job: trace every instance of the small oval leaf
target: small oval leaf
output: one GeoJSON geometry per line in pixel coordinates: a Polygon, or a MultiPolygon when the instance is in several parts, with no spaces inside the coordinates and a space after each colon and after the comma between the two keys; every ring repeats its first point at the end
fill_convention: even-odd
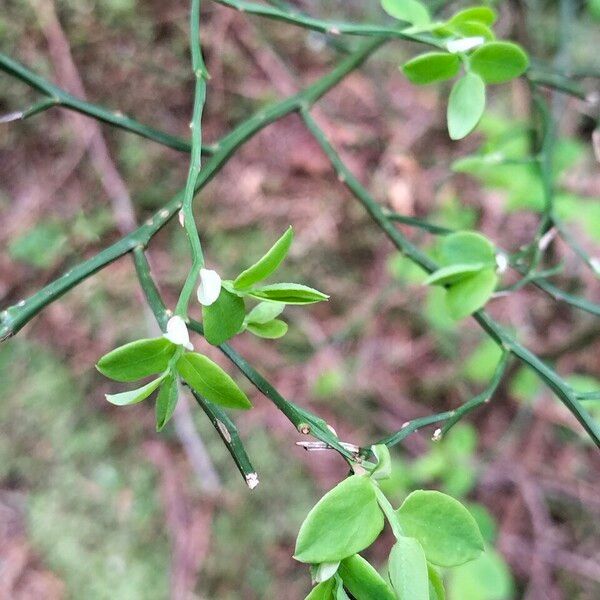
{"type": "Polygon", "coordinates": [[[458,12],[448,21],[448,24],[454,25],[459,23],[476,21],[488,26],[493,25],[497,17],[496,12],[489,8],[484,6],[478,6],[465,9],[458,12]]]}
{"type": "Polygon", "coordinates": [[[334,600],[335,598],[334,594],[335,580],[334,579],[330,579],[321,583],[320,583],[313,588],[305,600],[334,600]]]}
{"type": "Polygon", "coordinates": [[[353,596],[360,600],[396,600],[396,597],[389,585],[379,574],[373,566],[358,554],[356,554],[341,561],[338,571],[344,585],[353,596]]]}
{"type": "Polygon", "coordinates": [[[183,355],[177,363],[177,370],[186,383],[194,390],[208,400],[221,406],[238,409],[248,409],[253,407],[247,397],[230,376],[219,366],[204,355],[188,352],[183,355]]]}
{"type": "Polygon", "coordinates": [[[388,570],[391,583],[399,600],[429,600],[429,584],[426,558],[423,549],[417,539],[410,537],[400,537],[390,552],[388,570]]]}
{"type": "Polygon", "coordinates": [[[279,283],[252,289],[247,294],[258,299],[289,304],[295,304],[299,305],[319,302],[327,300],[329,296],[319,291],[304,285],[292,283],[279,283]]]}
{"type": "Polygon", "coordinates": [[[449,313],[454,319],[459,320],[477,311],[485,305],[493,293],[498,282],[498,278],[493,268],[487,268],[450,286],[447,290],[446,295],[446,303],[449,313]]]}
{"type": "Polygon", "coordinates": [[[158,394],[155,407],[156,427],[157,432],[162,430],[173,414],[176,407],[178,398],[177,379],[173,374],[168,374],[162,384],[158,394]]]}
{"type": "Polygon", "coordinates": [[[431,20],[428,9],[422,3],[415,0],[381,0],[381,5],[384,11],[394,18],[407,22],[413,25],[420,26],[429,24],[431,20]]]}
{"type": "Polygon", "coordinates": [[[283,320],[275,319],[269,322],[260,324],[256,323],[249,323],[247,326],[247,330],[259,337],[267,339],[277,339],[282,337],[288,332],[288,325],[283,320]]]}
{"type": "Polygon", "coordinates": [[[456,140],[462,139],[466,136],[476,127],[480,120],[485,108],[485,85],[481,77],[473,73],[468,73],[456,82],[453,87],[450,94],[447,112],[448,129],[451,139],[456,140]]]}
{"type": "Polygon", "coordinates": [[[495,266],[495,249],[493,244],[484,236],[476,232],[468,231],[460,231],[451,234],[444,237],[439,248],[440,262],[444,265],[473,264],[478,264],[482,263],[486,266],[495,266]]]}
{"type": "Polygon", "coordinates": [[[403,65],[402,69],[407,78],[413,83],[418,84],[426,84],[450,79],[454,77],[458,74],[460,67],[460,58],[454,54],[439,52],[432,52],[420,55],[412,59],[403,65]]]}
{"type": "Polygon", "coordinates": [[[478,74],[486,83],[495,84],[506,82],[522,75],[526,70],[529,64],[529,60],[527,55],[519,45],[510,42],[498,41],[494,41],[485,44],[476,50],[471,56],[470,61],[470,65],[473,72],[478,74]]]}
{"type": "Polygon", "coordinates": [[[377,502],[374,486],[369,477],[353,475],[339,484],[327,493],[310,511],[302,525],[296,542],[295,559],[301,562],[310,563],[335,562],[357,553],[372,544],[383,528],[384,522],[382,513],[377,502]]]}
{"type": "Polygon", "coordinates": [[[460,281],[484,268],[486,265],[483,263],[462,264],[455,264],[440,268],[431,274],[423,281],[423,285],[449,285],[460,281]]]}
{"type": "Polygon", "coordinates": [[[212,345],[219,345],[223,343],[236,335],[242,328],[245,316],[245,306],[243,298],[236,295],[222,287],[219,297],[213,304],[202,307],[204,334],[205,339],[212,345]]]}
{"type": "Polygon", "coordinates": [[[108,402],[118,406],[122,406],[134,404],[142,401],[152,394],[156,390],[163,380],[164,376],[154,380],[139,388],[132,390],[116,394],[107,394],[105,395],[108,402]]]}
{"type": "Polygon", "coordinates": [[[246,317],[246,322],[256,324],[264,324],[274,319],[279,316],[285,307],[285,303],[269,302],[261,302],[251,310],[246,317]]]}

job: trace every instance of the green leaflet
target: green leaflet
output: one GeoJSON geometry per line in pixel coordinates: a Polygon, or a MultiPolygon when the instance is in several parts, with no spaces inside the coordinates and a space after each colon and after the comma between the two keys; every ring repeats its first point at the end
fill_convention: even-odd
{"type": "Polygon", "coordinates": [[[529,64],[529,60],[527,55],[519,45],[510,42],[498,41],[493,41],[485,44],[474,51],[470,58],[470,66],[472,71],[480,76],[487,83],[496,84],[509,81],[519,76],[525,72],[529,64]]]}
{"type": "Polygon", "coordinates": [[[267,339],[277,339],[282,337],[287,333],[288,327],[287,323],[279,319],[275,319],[266,323],[259,324],[255,323],[249,323],[247,326],[247,330],[259,337],[267,339]]]}
{"type": "Polygon", "coordinates": [[[426,84],[450,79],[454,77],[458,74],[460,67],[460,59],[457,55],[443,52],[431,52],[417,56],[406,63],[402,66],[402,70],[406,76],[412,83],[419,84],[426,84]]]}
{"type": "Polygon", "coordinates": [[[443,580],[439,573],[432,565],[428,564],[427,566],[428,570],[429,586],[429,600],[445,600],[446,596],[445,591],[443,580]]]}
{"type": "Polygon", "coordinates": [[[371,475],[375,480],[388,479],[391,475],[391,459],[389,450],[387,446],[382,444],[372,446],[372,451],[377,461],[375,468],[371,471],[371,475]]]}
{"type": "Polygon", "coordinates": [[[132,342],[115,349],[100,358],[95,368],[107,377],[122,382],[134,381],[158,373],[165,371],[171,358],[177,349],[168,339],[161,337],[150,339],[143,339],[132,342]]]}
{"type": "Polygon", "coordinates": [[[334,591],[335,583],[335,579],[330,579],[321,583],[320,583],[313,588],[305,600],[335,600],[334,591]]]}
{"type": "Polygon", "coordinates": [[[400,537],[390,552],[388,570],[391,583],[398,600],[429,600],[429,585],[427,565],[423,549],[416,539],[409,537],[400,537]]]}
{"type": "Polygon", "coordinates": [[[279,316],[285,307],[285,303],[269,302],[261,302],[251,310],[246,317],[246,322],[254,324],[264,324],[274,319],[279,316]]]}
{"type": "Polygon", "coordinates": [[[239,290],[246,290],[258,282],[266,278],[274,272],[275,272],[287,255],[293,239],[293,230],[290,226],[286,231],[260,260],[240,274],[234,281],[234,287],[239,290]]]}
{"type": "Polygon", "coordinates": [[[353,475],[340,483],[321,498],[309,513],[302,525],[296,542],[295,557],[298,561],[312,564],[339,561],[357,553],[369,546],[377,537],[383,528],[384,520],[377,502],[374,485],[368,476],[353,475]]]}
{"type": "Polygon", "coordinates": [[[440,268],[431,274],[423,281],[423,285],[442,285],[442,286],[454,284],[470,276],[485,267],[485,263],[478,263],[466,264],[455,264],[440,268]]]}
{"type": "Polygon", "coordinates": [[[353,596],[360,600],[395,600],[396,597],[388,584],[370,564],[363,558],[360,555],[356,554],[341,561],[338,571],[344,585],[353,596]]]}
{"type": "Polygon", "coordinates": [[[493,268],[487,268],[449,287],[446,293],[446,304],[450,314],[454,319],[459,320],[473,313],[483,307],[487,302],[495,290],[498,280],[498,278],[493,268]]]}
{"type": "Polygon", "coordinates": [[[453,25],[466,22],[478,22],[488,26],[493,25],[497,17],[496,12],[489,8],[481,6],[464,9],[458,12],[449,19],[448,24],[453,25]]]}
{"type": "Polygon", "coordinates": [[[431,19],[427,8],[422,3],[415,0],[381,0],[381,5],[384,11],[394,18],[407,22],[413,25],[420,26],[429,24],[431,19]]]}
{"type": "Polygon", "coordinates": [[[212,345],[220,345],[240,332],[244,322],[245,314],[245,306],[244,299],[230,292],[223,287],[218,298],[212,305],[202,307],[203,322],[205,339],[212,345]]]}
{"type": "Polygon", "coordinates": [[[156,425],[157,432],[162,430],[173,414],[177,403],[178,397],[177,378],[170,372],[163,381],[158,394],[155,407],[156,425]]]}
{"type": "Polygon", "coordinates": [[[484,266],[491,266],[495,265],[495,250],[493,244],[484,236],[478,233],[469,231],[460,231],[444,237],[440,245],[439,250],[440,261],[443,265],[470,264],[475,264],[484,263],[484,266]]]}
{"type": "Polygon", "coordinates": [[[448,127],[450,138],[454,140],[458,140],[464,138],[476,127],[484,112],[486,99],[485,96],[485,84],[481,77],[474,73],[468,73],[456,82],[451,91],[448,104],[447,115],[448,127]]]}
{"type": "Polygon", "coordinates": [[[142,401],[152,394],[158,387],[166,376],[166,374],[158,378],[139,388],[132,390],[112,395],[110,394],[105,395],[108,402],[118,406],[122,406],[134,404],[142,401]]]}
{"type": "Polygon", "coordinates": [[[227,373],[207,357],[197,353],[187,352],[178,361],[176,367],[179,374],[190,387],[208,400],[221,406],[238,409],[250,409],[252,405],[244,393],[227,373]]]}
{"type": "Polygon", "coordinates": [[[328,299],[330,297],[319,291],[304,285],[291,283],[279,283],[248,290],[248,295],[261,300],[277,302],[288,304],[295,304],[299,305],[320,302],[328,299]]]}
{"type": "Polygon", "coordinates": [[[458,566],[478,557],[484,549],[482,536],[475,520],[464,506],[452,497],[437,491],[418,490],[410,494],[396,512],[402,530],[406,535],[418,540],[424,551],[428,561],[436,565],[447,567],[458,566]]]}
{"type": "Polygon", "coordinates": [[[310,569],[313,582],[320,583],[328,580],[332,578],[336,573],[340,564],[339,560],[335,562],[323,563],[316,565],[311,565],[310,569]]]}

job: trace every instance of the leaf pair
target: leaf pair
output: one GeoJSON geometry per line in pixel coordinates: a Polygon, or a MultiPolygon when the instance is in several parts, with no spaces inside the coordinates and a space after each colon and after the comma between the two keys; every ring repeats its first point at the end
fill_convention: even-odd
{"type": "Polygon", "coordinates": [[[480,234],[472,232],[457,232],[444,237],[439,250],[439,256],[442,267],[430,275],[424,282],[425,284],[446,286],[445,300],[450,315],[455,319],[459,320],[469,315],[483,307],[493,293],[498,281],[494,247],[489,240],[480,234]]]}
{"type": "Polygon", "coordinates": [[[281,311],[277,312],[271,319],[265,320],[262,315],[251,316],[253,311],[246,317],[244,298],[247,297],[280,305],[290,304],[303,305],[327,300],[328,296],[310,287],[293,283],[282,283],[260,286],[256,285],[276,271],[288,254],[293,238],[293,228],[289,228],[260,260],[244,271],[234,281],[223,281],[220,295],[214,303],[208,306],[203,306],[203,320],[205,337],[209,343],[218,346],[245,329],[259,336],[273,339],[285,335],[288,326],[282,321],[275,319],[281,311]]]}

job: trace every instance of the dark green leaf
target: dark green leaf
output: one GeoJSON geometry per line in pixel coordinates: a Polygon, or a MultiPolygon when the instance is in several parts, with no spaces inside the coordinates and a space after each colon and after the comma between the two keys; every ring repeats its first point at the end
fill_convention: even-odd
{"type": "Polygon", "coordinates": [[[470,276],[487,266],[483,263],[478,263],[466,264],[455,264],[440,268],[428,276],[423,283],[425,285],[449,285],[460,281],[470,276]]]}
{"type": "Polygon", "coordinates": [[[422,3],[415,0],[381,0],[381,6],[389,15],[395,18],[412,24],[418,26],[427,25],[431,19],[427,8],[422,3]]]}
{"type": "Polygon", "coordinates": [[[142,401],[152,394],[162,382],[164,378],[164,376],[154,380],[147,384],[139,388],[132,390],[112,395],[110,394],[105,395],[107,400],[112,404],[119,406],[131,405],[142,401]]]}
{"type": "Polygon", "coordinates": [[[326,300],[330,297],[319,291],[304,285],[291,283],[280,283],[252,289],[247,294],[258,299],[279,302],[286,304],[309,304],[326,300]]]}
{"type": "Polygon", "coordinates": [[[485,107],[485,85],[481,77],[473,73],[468,73],[456,82],[453,87],[450,94],[447,113],[448,128],[451,139],[456,140],[462,139],[472,131],[477,125],[483,114],[485,107]]]}
{"type": "Polygon", "coordinates": [[[383,528],[383,516],[377,502],[374,486],[369,477],[354,475],[343,481],[325,495],[311,510],[302,525],[296,543],[295,558],[301,562],[310,563],[335,562],[357,553],[372,544],[383,528]]]}
{"type": "Polygon", "coordinates": [[[330,579],[321,583],[320,583],[313,588],[305,600],[335,600],[334,591],[335,583],[334,579],[330,579]]]}
{"type": "Polygon", "coordinates": [[[269,302],[261,302],[251,310],[246,317],[246,322],[256,324],[264,324],[274,319],[279,316],[285,307],[285,303],[269,302]]]}
{"type": "Polygon", "coordinates": [[[102,357],[95,367],[105,376],[115,380],[125,382],[134,381],[150,375],[165,371],[171,358],[176,351],[176,347],[164,337],[149,339],[143,339],[135,341],[115,349],[102,357]]]}
{"type": "Polygon", "coordinates": [[[428,561],[439,566],[448,567],[458,566],[478,557],[484,549],[483,540],[476,521],[462,504],[450,496],[437,491],[418,490],[410,494],[396,513],[402,530],[406,535],[416,538],[423,548],[428,561]]]}
{"type": "Polygon", "coordinates": [[[395,596],[389,585],[369,563],[359,555],[356,554],[341,561],[338,572],[343,581],[344,585],[353,596],[358,600],[395,600],[395,596]]]}
{"type": "Polygon", "coordinates": [[[176,407],[178,398],[177,379],[173,374],[168,374],[162,384],[156,402],[155,410],[156,420],[156,430],[161,431],[172,416],[176,407]]]}
{"type": "Polygon", "coordinates": [[[247,330],[259,337],[267,339],[277,339],[282,337],[287,333],[288,327],[287,323],[279,319],[275,319],[271,321],[263,324],[251,323],[247,324],[247,330]]]}
{"type": "Polygon", "coordinates": [[[409,537],[400,537],[390,552],[388,568],[390,580],[397,596],[398,600],[429,600],[429,586],[427,565],[423,549],[416,539],[409,537]]]}
{"type": "Polygon", "coordinates": [[[252,405],[244,393],[227,373],[207,357],[201,354],[188,352],[183,355],[177,363],[177,370],[187,384],[206,399],[221,406],[238,409],[249,409],[252,405]]]}
{"type": "Polygon", "coordinates": [[[243,298],[236,295],[223,288],[218,298],[212,305],[202,307],[203,322],[205,339],[211,344],[216,345],[220,345],[240,332],[245,318],[245,307],[243,298]]]}
{"type": "Polygon", "coordinates": [[[241,273],[234,281],[234,286],[239,290],[244,290],[252,286],[259,281],[263,280],[276,271],[279,266],[286,256],[293,240],[293,230],[290,226],[286,232],[282,235],[266,254],[256,263],[241,273]]]}
{"type": "Polygon", "coordinates": [[[449,313],[454,319],[459,320],[469,315],[483,307],[487,302],[493,293],[498,282],[498,278],[493,268],[487,268],[453,285],[447,289],[446,296],[446,303],[449,313]]]}
{"type": "Polygon", "coordinates": [[[492,84],[505,82],[513,79],[519,76],[525,72],[529,64],[529,60],[526,54],[521,47],[514,43],[501,41],[497,41],[487,43],[480,47],[471,55],[470,62],[471,70],[481,76],[484,81],[492,84]]]}
{"type": "Polygon", "coordinates": [[[472,264],[487,266],[495,266],[495,250],[493,244],[484,236],[478,233],[469,231],[460,231],[444,237],[439,247],[440,261],[445,266],[455,265],[472,264]]]}
{"type": "Polygon", "coordinates": [[[450,79],[454,77],[458,74],[460,67],[460,60],[458,56],[453,54],[438,52],[432,52],[420,55],[412,59],[403,65],[402,69],[407,78],[412,82],[416,84],[425,84],[450,79]]]}

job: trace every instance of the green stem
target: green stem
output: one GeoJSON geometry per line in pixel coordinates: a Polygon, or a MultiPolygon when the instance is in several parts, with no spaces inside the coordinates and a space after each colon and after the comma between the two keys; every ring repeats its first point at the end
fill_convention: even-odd
{"type": "MultiPolygon", "coordinates": [[[[455,413],[455,411],[445,411],[445,412],[414,419],[404,424],[401,429],[393,434],[382,439],[375,444],[384,444],[389,447],[396,445],[403,441],[406,438],[423,427],[450,419],[455,413]]],[[[370,447],[363,449],[367,451],[370,447]]],[[[361,456],[364,450],[361,449],[361,456]]]]}
{"type": "MultiPolygon", "coordinates": [[[[53,84],[6,55],[0,52],[0,70],[18,79],[32,88],[46,95],[52,101],[52,105],[70,109],[103,122],[138,135],[179,151],[190,152],[190,143],[183,139],[166,133],[141,123],[116,111],[112,111],[95,104],[77,98],[68,92],[53,84]]],[[[212,153],[212,147],[206,147],[202,150],[208,154],[212,153]]],[[[44,110],[51,107],[45,105],[44,110]]]]}
{"type": "MultiPolygon", "coordinates": [[[[545,364],[534,354],[514,339],[501,325],[496,322],[482,309],[471,315],[497,344],[526,364],[550,387],[585,429],[596,445],[600,448],[600,427],[578,400],[570,386],[552,369],[545,364]]],[[[301,115],[308,129],[329,159],[340,180],[344,183],[363,206],[378,226],[382,229],[397,248],[413,262],[429,273],[436,271],[439,266],[407,239],[387,218],[379,205],[345,165],[321,129],[308,112],[304,110],[301,115]]]]}
{"type": "Polygon", "coordinates": [[[385,495],[379,487],[376,482],[372,481],[376,494],[378,503],[384,514],[389,524],[396,539],[403,537],[403,533],[395,512],[392,506],[385,495]]]}

